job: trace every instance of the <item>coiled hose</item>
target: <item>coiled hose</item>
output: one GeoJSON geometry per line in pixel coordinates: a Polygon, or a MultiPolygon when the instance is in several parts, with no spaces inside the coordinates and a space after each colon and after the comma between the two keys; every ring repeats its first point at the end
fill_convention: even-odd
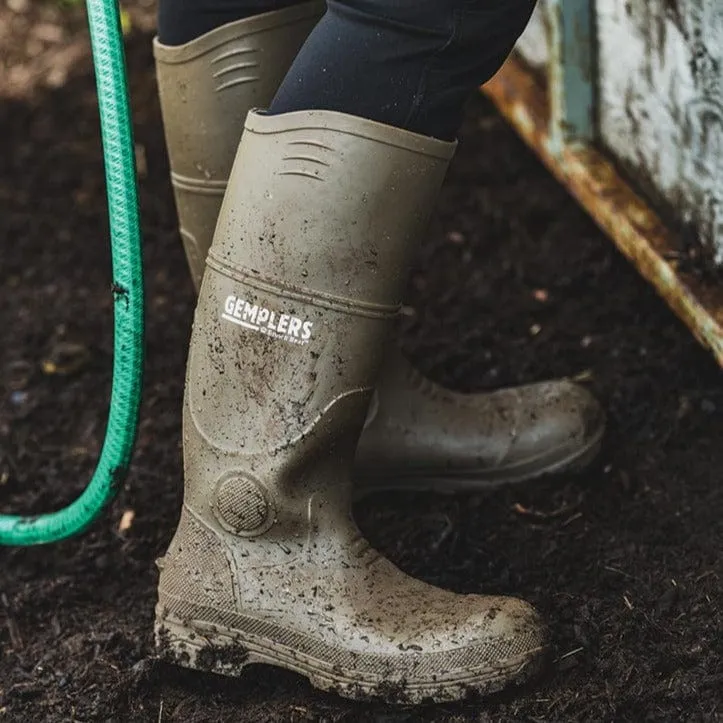
{"type": "Polygon", "coordinates": [[[114,0],[86,0],[99,104],[111,235],[114,308],[114,353],[112,390],[106,434],[100,457],[91,481],[79,498],[63,510],[35,516],[0,515],[0,545],[34,545],[50,543],[68,538],[86,530],[112,500],[126,474],[134,446],[141,396],[143,361],[144,312],[141,244],[134,149],[119,8],[114,0]]]}

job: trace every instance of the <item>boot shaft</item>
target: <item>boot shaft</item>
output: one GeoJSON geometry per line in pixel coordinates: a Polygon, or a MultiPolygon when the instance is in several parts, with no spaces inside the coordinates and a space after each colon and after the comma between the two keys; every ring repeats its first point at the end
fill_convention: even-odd
{"type": "Polygon", "coordinates": [[[226,185],[247,113],[251,108],[268,106],[298,51],[324,11],[324,1],[312,1],[227,24],[181,46],[164,46],[155,39],[154,48],[159,94],[181,234],[195,285],[198,289],[226,185]]]}
{"type": "Polygon", "coordinates": [[[310,111],[279,116],[250,113],[220,215],[197,308],[189,358],[184,421],[186,503],[202,517],[243,534],[256,535],[286,517],[280,528],[303,526],[309,498],[326,487],[345,486],[353,452],[379,368],[390,320],[398,313],[413,244],[424,227],[455,146],[342,114],[310,111]],[[250,506],[255,498],[265,510],[249,523],[231,511],[250,506]]]}

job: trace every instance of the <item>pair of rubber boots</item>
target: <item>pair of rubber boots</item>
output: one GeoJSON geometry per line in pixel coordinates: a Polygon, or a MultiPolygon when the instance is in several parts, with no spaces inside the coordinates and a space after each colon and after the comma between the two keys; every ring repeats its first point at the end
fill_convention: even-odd
{"type": "Polygon", "coordinates": [[[455,145],[347,115],[316,110],[271,116],[250,109],[267,105],[297,52],[323,10],[316,1],[229,24],[179,48],[155,44],[160,95],[182,235],[193,276],[200,289],[189,354],[184,409],[185,494],[180,522],[161,568],[155,634],[165,657],[190,667],[236,676],[249,663],[267,663],[300,672],[316,686],[354,698],[376,697],[406,703],[449,700],[491,692],[527,678],[539,668],[546,646],[545,627],[529,604],[511,598],[454,594],[408,577],[368,546],[350,515],[351,490],[398,488],[451,490],[486,487],[580,466],[597,452],[604,418],[593,398],[578,387],[561,381],[470,397],[451,393],[422,378],[387,347],[392,323],[398,313],[411,257],[442,183],[455,145]]]}

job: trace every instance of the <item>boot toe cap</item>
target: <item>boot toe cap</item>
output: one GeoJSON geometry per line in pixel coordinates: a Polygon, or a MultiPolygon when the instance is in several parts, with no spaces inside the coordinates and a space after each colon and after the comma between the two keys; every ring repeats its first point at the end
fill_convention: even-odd
{"type": "Polygon", "coordinates": [[[510,684],[519,684],[534,675],[542,665],[548,644],[547,628],[534,608],[526,602],[511,598],[495,598],[470,595],[459,598],[456,609],[448,611],[446,631],[437,629],[432,640],[419,639],[422,652],[415,654],[400,653],[406,659],[403,664],[398,658],[393,667],[395,672],[404,671],[401,678],[410,691],[434,690],[435,699],[456,699],[470,695],[486,694],[503,688],[510,684]]]}
{"type": "Polygon", "coordinates": [[[440,592],[435,601],[428,600],[424,610],[408,605],[406,615],[397,621],[397,633],[389,638],[384,646],[393,669],[409,682],[439,679],[461,681],[486,680],[493,671],[498,672],[510,668],[516,670],[543,651],[547,644],[547,628],[535,609],[526,602],[515,598],[458,594],[440,592]]]}
{"type": "Polygon", "coordinates": [[[450,637],[460,636],[467,641],[459,646],[457,653],[465,653],[457,663],[458,670],[468,670],[478,668],[503,668],[510,665],[516,666],[546,647],[547,641],[547,628],[534,607],[525,601],[514,598],[488,597],[470,596],[470,605],[478,606],[478,610],[463,623],[458,625],[450,637]]]}
{"type": "Polygon", "coordinates": [[[515,434],[508,453],[508,463],[529,464],[539,462],[540,471],[546,471],[545,466],[554,467],[565,466],[599,444],[605,427],[605,415],[599,403],[588,390],[572,382],[563,381],[537,384],[520,390],[520,401],[515,434]]]}

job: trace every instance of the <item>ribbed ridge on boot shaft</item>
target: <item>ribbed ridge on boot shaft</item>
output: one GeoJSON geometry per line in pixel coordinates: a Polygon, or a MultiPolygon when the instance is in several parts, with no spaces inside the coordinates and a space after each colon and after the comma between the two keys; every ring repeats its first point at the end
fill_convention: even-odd
{"type": "Polygon", "coordinates": [[[360,308],[400,304],[412,249],[425,227],[455,145],[345,114],[322,111],[305,111],[276,116],[250,112],[219,220],[208,264],[236,271],[254,287],[273,285],[294,294],[314,295],[319,303],[360,308]]]}
{"type": "Polygon", "coordinates": [[[313,110],[274,115],[259,112],[248,114],[245,125],[246,130],[259,134],[273,134],[294,131],[322,131],[342,133],[346,135],[353,136],[449,162],[454,154],[457,143],[447,142],[379,123],[375,121],[338,112],[313,110]]]}
{"type": "Polygon", "coordinates": [[[249,37],[262,32],[294,24],[306,19],[319,20],[325,9],[325,0],[312,0],[312,1],[290,6],[286,8],[253,16],[229,23],[210,31],[183,45],[173,46],[164,45],[156,38],[153,45],[155,60],[169,64],[184,63],[220,47],[249,37]]]}
{"type": "Polygon", "coordinates": [[[228,176],[247,112],[251,107],[264,107],[269,103],[300,47],[322,14],[323,4],[315,1],[234,22],[214,30],[182,46],[164,46],[155,39],[154,44],[160,98],[172,173],[186,179],[226,181],[228,176]]]}

